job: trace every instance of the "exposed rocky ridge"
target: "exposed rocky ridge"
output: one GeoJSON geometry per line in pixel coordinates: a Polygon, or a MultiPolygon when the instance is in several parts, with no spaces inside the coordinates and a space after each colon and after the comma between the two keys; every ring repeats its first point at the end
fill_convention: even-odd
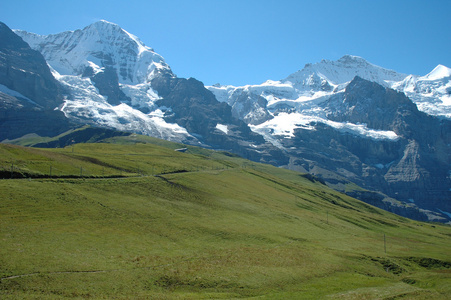
{"type": "Polygon", "coordinates": [[[31,49],[28,44],[10,30],[8,26],[0,22],[0,86],[4,86],[0,90],[0,140],[18,137],[33,132],[45,136],[54,136],[69,129],[71,125],[63,113],[54,109],[63,103],[63,89],[59,83],[53,76],[43,56],[37,51],[31,49]]]}
{"type": "MultiPolygon", "coordinates": [[[[280,81],[268,81],[260,85],[237,87],[216,85],[209,88],[219,100],[235,107],[237,116],[252,125],[253,130],[263,135],[266,139],[285,151],[290,158],[290,162],[286,167],[311,173],[321,177],[330,185],[345,192],[343,184],[334,184],[337,176],[345,181],[349,180],[368,189],[386,193],[386,197],[404,201],[402,205],[392,205],[397,212],[404,209],[416,218],[450,220],[451,214],[442,214],[438,209],[451,213],[450,148],[449,119],[443,118],[450,110],[451,70],[441,65],[424,77],[402,74],[373,65],[358,57],[347,55],[335,62],[324,60],[316,64],[308,64],[301,70],[280,81]],[[425,111],[434,113],[438,118],[419,111],[412,99],[425,111]],[[266,119],[252,118],[259,115],[262,110],[270,116],[266,119]],[[254,101],[260,96],[267,101],[254,101]],[[427,211],[435,208],[435,213],[427,211]],[[411,210],[418,210],[414,215],[411,210]]],[[[383,207],[393,202],[376,201],[383,207]]]]}
{"type": "Polygon", "coordinates": [[[63,99],[61,88],[59,84],[52,75],[48,66],[43,56],[39,52],[34,50],[18,36],[12,32],[8,26],[0,22],[0,83],[12,90],[16,91],[36,103],[29,102],[29,106],[38,106],[47,109],[52,109],[61,104],[63,99]]]}
{"type": "Polygon", "coordinates": [[[11,110],[0,112],[0,141],[17,138],[27,134],[34,133],[40,136],[48,136],[50,137],[55,136],[63,132],[68,130],[74,126],[65,116],[61,111],[45,110],[33,110],[24,109],[20,110],[11,110]]]}
{"type": "Polygon", "coordinates": [[[262,136],[251,131],[247,124],[233,116],[231,108],[227,104],[218,102],[212,93],[204,87],[201,82],[193,78],[186,79],[174,77],[171,73],[161,73],[151,81],[152,86],[158,93],[161,99],[157,101],[158,105],[170,108],[166,113],[165,119],[169,122],[175,122],[196,137],[202,144],[207,145],[213,148],[229,150],[251,159],[276,164],[287,161],[281,150],[266,142],[262,136]],[[223,132],[218,125],[223,127],[227,132],[223,132]]]}
{"type": "Polygon", "coordinates": [[[119,87],[119,83],[116,71],[110,67],[105,68],[102,72],[95,72],[92,67],[87,67],[81,76],[90,78],[94,85],[98,90],[99,93],[107,98],[108,103],[114,105],[118,105],[123,102],[131,102],[130,97],[127,97],[123,91],[119,87]]]}
{"type": "Polygon", "coordinates": [[[451,125],[451,121],[438,119],[418,111],[417,107],[403,94],[357,77],[348,86],[344,92],[331,98],[321,105],[329,112],[328,117],[337,121],[365,123],[374,128],[394,131],[399,137],[395,140],[375,140],[341,132],[323,123],[311,124],[315,130],[295,129],[295,138],[281,141],[290,154],[297,158],[296,164],[328,181],[328,173],[315,172],[316,166],[336,173],[368,189],[381,191],[391,197],[406,202],[414,202],[420,207],[430,210],[439,208],[444,211],[451,211],[451,179],[449,175],[449,168],[451,161],[451,139],[447,132],[451,125]]]}
{"type": "Polygon", "coordinates": [[[416,105],[402,93],[384,87],[376,83],[365,80],[357,76],[348,84],[344,92],[333,97],[329,100],[319,105],[324,108],[329,119],[340,122],[365,123],[370,128],[382,130],[392,130],[396,133],[404,136],[413,134],[410,132],[406,132],[407,128],[400,126],[401,118],[407,114],[412,114],[419,115],[416,105]]]}

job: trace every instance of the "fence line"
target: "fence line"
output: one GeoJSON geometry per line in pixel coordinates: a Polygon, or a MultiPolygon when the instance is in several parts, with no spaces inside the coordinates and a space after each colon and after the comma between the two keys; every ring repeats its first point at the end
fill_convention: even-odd
{"type": "MultiPolygon", "coordinates": [[[[218,165],[205,166],[193,165],[176,167],[170,166],[155,166],[155,165],[144,167],[138,164],[133,168],[117,168],[100,166],[97,168],[87,168],[81,165],[77,165],[67,164],[63,168],[51,161],[17,161],[0,165],[0,179],[35,178],[105,178],[120,177],[143,176],[153,176],[166,174],[187,172],[214,171],[227,170],[232,167],[222,164],[222,166],[218,165]]],[[[249,168],[249,164],[245,164],[237,167],[244,168],[249,168]]]]}

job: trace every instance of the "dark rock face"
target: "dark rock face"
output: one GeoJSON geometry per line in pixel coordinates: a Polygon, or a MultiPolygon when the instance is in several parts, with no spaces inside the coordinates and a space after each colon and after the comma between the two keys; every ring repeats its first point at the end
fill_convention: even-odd
{"type": "Polygon", "coordinates": [[[168,74],[163,74],[153,79],[151,83],[153,88],[157,91],[159,96],[163,98],[158,104],[162,106],[170,107],[175,114],[171,117],[166,118],[172,121],[176,121],[180,126],[185,127],[188,131],[206,136],[210,135],[210,129],[220,123],[225,124],[229,124],[233,122],[230,108],[227,104],[218,102],[215,98],[212,93],[205,89],[202,83],[193,78],[186,79],[182,78],[176,78],[168,74]]]}
{"type": "Polygon", "coordinates": [[[158,103],[159,106],[169,107],[170,109],[166,114],[166,120],[169,122],[174,122],[187,129],[189,133],[195,136],[203,143],[215,149],[222,149],[229,150],[242,156],[253,160],[271,163],[278,165],[286,163],[288,160],[281,151],[265,141],[263,137],[251,131],[247,124],[240,120],[232,116],[231,107],[225,103],[218,102],[212,93],[204,87],[203,83],[193,78],[186,79],[174,77],[172,73],[166,73],[156,76],[151,82],[152,86],[162,98],[158,103]],[[227,134],[222,133],[217,127],[218,124],[227,126],[227,134]]]}
{"type": "Polygon", "coordinates": [[[110,67],[106,67],[102,72],[95,73],[91,67],[87,67],[82,76],[85,77],[89,77],[96,87],[101,95],[108,97],[108,103],[114,105],[118,105],[122,102],[129,102],[132,100],[128,97],[127,97],[119,87],[119,83],[117,73],[115,69],[110,67]]]}
{"type": "Polygon", "coordinates": [[[13,96],[0,92],[0,140],[17,138],[29,133],[34,133],[44,136],[53,136],[68,130],[71,126],[63,113],[53,109],[63,103],[62,89],[51,73],[46,62],[40,53],[31,49],[20,37],[15,34],[4,24],[0,22],[0,84],[21,94],[13,96]]]}
{"type": "MultiPolygon", "coordinates": [[[[398,136],[398,140],[379,140],[343,133],[322,123],[314,124],[315,130],[297,129],[295,139],[283,141],[286,148],[295,147],[289,154],[296,157],[296,164],[333,185],[337,175],[342,177],[370,190],[376,190],[398,200],[415,203],[417,212],[413,214],[414,208],[404,208],[397,206],[390,209],[383,207],[390,204],[380,202],[377,206],[418,219],[424,219],[424,213],[418,213],[418,207],[431,210],[439,208],[444,211],[451,211],[451,181],[450,174],[451,154],[450,121],[437,119],[418,111],[417,107],[403,94],[356,77],[349,85],[343,94],[334,96],[324,104],[324,108],[329,111],[328,117],[335,121],[367,124],[371,128],[394,131],[398,136]]],[[[365,201],[368,197],[360,193],[353,195],[365,201]]]]}
{"type": "Polygon", "coordinates": [[[21,137],[27,134],[34,133],[40,136],[55,136],[72,128],[73,126],[61,111],[45,110],[34,110],[22,109],[18,110],[0,111],[0,141],[8,139],[13,139],[21,137]]]}
{"type": "Polygon", "coordinates": [[[409,112],[418,115],[419,111],[414,103],[402,93],[384,87],[376,83],[365,80],[359,77],[355,77],[353,81],[349,83],[344,93],[331,99],[324,104],[325,108],[332,107],[337,109],[333,111],[329,108],[328,117],[332,120],[342,122],[361,123],[365,123],[371,128],[381,130],[393,130],[398,134],[404,134],[406,130],[396,124],[403,121],[403,115],[409,112]]]}
{"type": "Polygon", "coordinates": [[[33,50],[18,36],[14,33],[4,24],[0,22],[0,83],[11,89],[16,91],[35,102],[40,106],[47,109],[53,109],[62,103],[62,91],[60,85],[52,75],[48,66],[42,55],[37,51],[33,50]]]}
{"type": "Polygon", "coordinates": [[[262,123],[273,118],[267,109],[267,100],[260,96],[253,94],[241,89],[234,91],[234,97],[236,100],[232,107],[232,114],[235,118],[240,119],[249,124],[253,125],[257,125],[262,123]]]}

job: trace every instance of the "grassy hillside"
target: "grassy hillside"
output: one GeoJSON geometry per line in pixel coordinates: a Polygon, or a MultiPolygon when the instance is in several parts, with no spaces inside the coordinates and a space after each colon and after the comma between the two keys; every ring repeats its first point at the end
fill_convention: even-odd
{"type": "Polygon", "coordinates": [[[58,149],[39,149],[0,144],[0,168],[4,179],[0,180],[0,299],[86,299],[200,299],[204,298],[313,299],[329,298],[336,299],[449,299],[451,295],[451,226],[412,221],[375,208],[334,191],[321,184],[292,171],[249,162],[233,155],[191,147],[184,154],[173,150],[184,146],[141,136],[122,136],[109,139],[115,143],[80,144],[58,149]]]}

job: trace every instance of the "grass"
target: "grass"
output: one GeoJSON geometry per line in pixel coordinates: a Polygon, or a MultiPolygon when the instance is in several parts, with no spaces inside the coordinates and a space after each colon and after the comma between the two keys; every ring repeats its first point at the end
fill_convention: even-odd
{"type": "Polygon", "coordinates": [[[174,152],[179,145],[143,137],[114,137],[114,143],[79,144],[63,149],[38,149],[0,144],[0,165],[14,166],[23,179],[0,179],[0,298],[5,299],[112,299],[219,299],[242,298],[275,299],[398,299],[450,299],[451,259],[451,227],[409,220],[378,209],[332,190],[295,172],[247,161],[229,154],[190,147],[187,153],[174,152]],[[64,174],[45,178],[47,165],[52,165],[64,174]],[[79,166],[90,172],[88,176],[79,176],[79,166]]]}

